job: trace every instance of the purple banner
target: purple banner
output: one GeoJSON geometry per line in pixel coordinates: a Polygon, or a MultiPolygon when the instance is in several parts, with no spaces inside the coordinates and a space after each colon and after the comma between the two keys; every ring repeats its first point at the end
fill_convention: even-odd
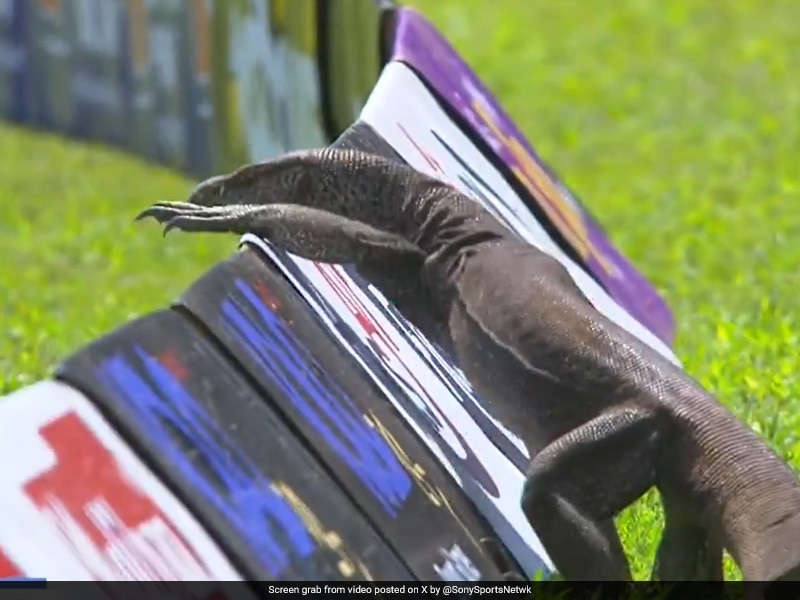
{"type": "Polygon", "coordinates": [[[664,300],[647,280],[611,243],[597,223],[544,163],[485,86],[447,41],[422,15],[411,9],[401,8],[397,11],[391,59],[406,63],[433,88],[438,97],[463,119],[468,128],[487,145],[504,164],[550,221],[573,248],[590,271],[614,299],[667,344],[672,345],[675,329],[673,317],[664,300]]]}

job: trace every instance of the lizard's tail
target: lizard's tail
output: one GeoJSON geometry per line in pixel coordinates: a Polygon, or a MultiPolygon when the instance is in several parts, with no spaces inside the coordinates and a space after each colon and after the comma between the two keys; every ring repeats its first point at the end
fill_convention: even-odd
{"type": "Polygon", "coordinates": [[[789,465],[777,455],[761,437],[741,423],[738,433],[731,433],[716,462],[727,462],[726,476],[718,478],[718,484],[726,490],[721,495],[725,497],[724,526],[728,538],[726,546],[740,567],[746,581],[767,581],[800,580],[800,483],[789,465]]]}
{"type": "Polygon", "coordinates": [[[759,518],[759,530],[751,533],[745,544],[736,550],[736,558],[746,581],[800,581],[800,510],[796,505],[799,491],[783,490],[790,492],[792,498],[786,498],[787,503],[783,504],[781,490],[766,488],[763,493],[771,496],[764,499],[763,508],[754,507],[754,511],[761,517],[769,511],[767,519],[759,518]]]}
{"type": "Polygon", "coordinates": [[[699,385],[684,374],[674,379],[682,382],[675,390],[679,398],[675,414],[684,451],[670,454],[663,466],[670,479],[690,484],[691,494],[697,503],[695,513],[699,525],[707,529],[717,541],[723,545],[738,565],[746,581],[797,580],[800,576],[800,482],[790,466],[774,451],[766,441],[706,391],[699,393],[699,385]]]}

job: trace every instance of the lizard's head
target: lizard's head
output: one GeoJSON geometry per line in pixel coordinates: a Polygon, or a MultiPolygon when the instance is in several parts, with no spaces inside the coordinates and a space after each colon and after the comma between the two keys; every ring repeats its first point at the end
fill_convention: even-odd
{"type": "MultiPolygon", "coordinates": [[[[387,172],[388,161],[377,156],[353,150],[326,148],[291,152],[266,161],[247,164],[228,174],[211,177],[198,184],[189,197],[188,202],[204,206],[212,206],[226,204],[309,204],[324,194],[329,198],[325,202],[334,203],[341,199],[334,198],[352,190],[368,196],[373,186],[391,177],[387,172]]],[[[324,207],[332,210],[336,207],[332,204],[324,207]]]]}
{"type": "Polygon", "coordinates": [[[214,176],[200,182],[191,193],[188,202],[204,206],[212,206],[238,204],[273,204],[277,203],[302,204],[302,198],[315,191],[313,187],[320,180],[319,171],[325,168],[326,160],[316,151],[302,151],[286,154],[274,159],[262,162],[247,164],[228,174],[214,176]]]}

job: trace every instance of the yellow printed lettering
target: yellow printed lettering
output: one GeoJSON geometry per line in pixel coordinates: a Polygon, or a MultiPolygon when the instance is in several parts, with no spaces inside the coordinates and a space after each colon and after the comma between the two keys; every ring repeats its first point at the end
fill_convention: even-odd
{"type": "Polygon", "coordinates": [[[480,100],[473,100],[472,107],[476,113],[521,164],[522,168],[512,166],[512,171],[533,197],[541,201],[544,211],[562,233],[570,244],[573,245],[582,259],[593,258],[608,275],[615,277],[620,275],[618,270],[592,242],[579,212],[563,195],[552,179],[533,158],[516,138],[506,136],[480,100]]]}
{"type": "Polygon", "coordinates": [[[380,421],[374,414],[370,413],[364,415],[366,421],[372,428],[376,429],[389,445],[403,466],[408,472],[425,495],[435,506],[443,508],[449,512],[461,526],[465,533],[476,546],[481,546],[450,504],[448,500],[440,488],[427,480],[425,469],[417,463],[413,462],[393,435],[380,421]]]}
{"type": "Polygon", "coordinates": [[[288,484],[279,481],[272,484],[272,488],[284,498],[292,507],[306,526],[313,539],[320,545],[328,548],[339,556],[338,567],[343,576],[352,578],[356,571],[360,571],[366,580],[372,581],[373,578],[365,565],[355,557],[351,557],[343,546],[342,538],[333,530],[326,530],[322,523],[309,507],[305,504],[288,484]]]}

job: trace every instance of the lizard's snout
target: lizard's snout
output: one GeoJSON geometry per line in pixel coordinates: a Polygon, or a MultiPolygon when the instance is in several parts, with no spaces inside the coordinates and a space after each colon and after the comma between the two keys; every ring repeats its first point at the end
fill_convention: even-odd
{"type": "Polygon", "coordinates": [[[226,177],[222,175],[217,175],[200,182],[190,194],[188,200],[189,203],[203,206],[210,206],[225,193],[226,177]]]}

